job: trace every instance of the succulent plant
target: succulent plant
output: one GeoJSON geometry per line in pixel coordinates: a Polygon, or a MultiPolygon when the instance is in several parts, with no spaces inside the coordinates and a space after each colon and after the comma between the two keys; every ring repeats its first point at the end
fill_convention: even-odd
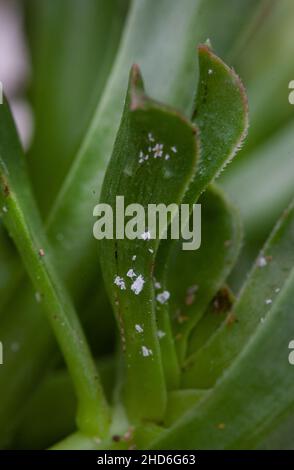
{"type": "Polygon", "coordinates": [[[104,449],[221,449],[292,448],[286,437],[293,425],[293,373],[288,359],[294,303],[294,206],[287,204],[293,195],[293,155],[289,158],[293,132],[289,107],[279,102],[290,67],[282,67],[274,50],[269,62],[263,55],[269,38],[278,36],[283,19],[287,49],[291,26],[287,19],[294,6],[286,2],[242,0],[183,0],[139,0],[61,1],[33,0],[23,7],[34,73],[29,94],[35,118],[35,136],[27,152],[23,150],[7,99],[0,106],[0,310],[0,340],[3,346],[3,363],[0,367],[0,441],[2,448],[104,449]],[[201,204],[201,247],[196,250],[182,250],[183,239],[173,239],[168,229],[165,237],[149,238],[149,232],[142,232],[143,237],[130,240],[119,236],[96,241],[93,234],[95,204],[102,203],[115,207],[117,196],[124,196],[125,204],[187,204],[191,212],[194,204],[201,204]],[[270,162],[270,182],[274,185],[277,153],[282,148],[287,168],[279,170],[272,211],[267,209],[268,181],[256,192],[266,157],[270,162]],[[264,83],[266,70],[280,69],[275,83],[264,83]],[[265,106],[277,86],[273,119],[265,106]],[[272,230],[273,220],[283,207],[287,207],[272,230]],[[247,140],[248,122],[253,124],[247,140]]]}

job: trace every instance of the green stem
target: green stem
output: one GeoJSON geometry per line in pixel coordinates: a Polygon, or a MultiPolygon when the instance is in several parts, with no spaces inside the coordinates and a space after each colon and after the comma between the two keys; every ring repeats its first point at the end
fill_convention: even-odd
{"type": "Polygon", "coordinates": [[[90,436],[105,436],[109,426],[109,417],[108,408],[100,382],[99,376],[93,360],[84,334],[75,310],[69,297],[51,262],[50,251],[33,197],[25,169],[20,144],[9,109],[6,103],[0,106],[0,114],[2,125],[0,133],[0,189],[0,203],[2,208],[3,222],[14,241],[21,256],[34,286],[37,290],[36,300],[43,303],[54,332],[67,364],[73,381],[78,400],[77,422],[80,430],[90,436]]]}

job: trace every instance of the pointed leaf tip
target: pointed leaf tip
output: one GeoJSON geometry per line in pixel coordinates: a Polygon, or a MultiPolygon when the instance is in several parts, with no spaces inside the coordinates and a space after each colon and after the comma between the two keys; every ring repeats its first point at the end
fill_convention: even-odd
{"type": "Polygon", "coordinates": [[[130,101],[130,110],[133,111],[142,107],[144,103],[144,84],[141,72],[139,67],[137,64],[133,64],[130,71],[129,85],[130,101]]]}

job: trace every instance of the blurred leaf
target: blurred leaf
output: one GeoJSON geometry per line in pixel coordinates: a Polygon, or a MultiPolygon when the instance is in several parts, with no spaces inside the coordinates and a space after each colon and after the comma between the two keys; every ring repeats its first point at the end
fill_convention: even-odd
{"type": "MultiPolygon", "coordinates": [[[[292,110],[288,100],[289,91],[288,86],[289,82],[292,78],[294,45],[293,38],[292,18],[294,13],[294,3],[290,0],[279,1],[270,0],[266,6],[263,17],[243,50],[241,50],[235,60],[234,65],[241,75],[248,94],[250,114],[250,134],[244,150],[244,158],[249,159],[248,151],[268,138],[292,117],[292,110]]],[[[236,172],[238,164],[236,164],[236,172]]]]}
{"type": "Polygon", "coordinates": [[[25,164],[17,134],[7,103],[3,103],[0,108],[0,181],[1,185],[0,204],[5,210],[2,215],[3,222],[11,235],[22,258],[25,266],[37,291],[37,301],[42,302],[46,311],[50,322],[66,361],[73,381],[78,398],[78,423],[82,431],[94,435],[104,435],[107,430],[108,419],[107,407],[94,364],[83,332],[70,299],[67,295],[66,291],[57,275],[53,266],[50,251],[34,201],[26,171],[25,164]]]}
{"type": "Polygon", "coordinates": [[[268,140],[267,140],[250,155],[250,160],[244,159],[239,163],[238,168],[234,174],[224,175],[221,179],[221,185],[234,200],[241,213],[248,234],[255,235],[270,229],[272,224],[273,218],[278,216],[282,208],[288,205],[293,196],[294,162],[293,148],[294,144],[294,121],[290,121],[287,125],[282,128],[268,140]],[[248,188],[253,188],[249,192],[248,188]]]}
{"type": "Polygon", "coordinates": [[[101,96],[117,50],[128,6],[128,0],[37,0],[25,1],[26,22],[33,67],[32,82],[30,92],[35,115],[35,135],[33,145],[29,154],[30,171],[38,201],[43,211],[47,212],[51,205],[86,130],[95,107],[101,96]]]}
{"type": "Polygon", "coordinates": [[[194,355],[192,360],[183,375],[183,387],[210,388],[223,373],[249,341],[257,330],[263,326],[262,322],[266,322],[268,316],[278,300],[279,292],[288,279],[294,264],[294,252],[293,248],[294,238],[294,204],[282,216],[258,258],[249,276],[238,297],[233,309],[234,321],[221,326],[199,352],[194,355]]]}
{"type": "Polygon", "coordinates": [[[220,183],[240,206],[242,213],[245,217],[245,243],[241,261],[234,273],[234,277],[243,280],[249,263],[254,259],[278,216],[293,196],[292,183],[294,177],[292,152],[286,142],[290,143],[290,132],[293,110],[288,101],[289,87],[289,82],[292,78],[293,68],[293,31],[291,19],[293,15],[294,3],[290,0],[286,0],[282,2],[271,0],[264,2],[265,6],[255,27],[248,36],[247,40],[237,51],[234,61],[234,65],[242,77],[248,94],[250,114],[250,133],[245,146],[237,160],[220,179],[220,183]]]}
{"type": "MultiPolygon", "coordinates": [[[[19,428],[18,428],[13,445],[14,448],[27,449],[43,449],[52,445],[58,440],[64,438],[70,433],[74,432],[75,426],[76,398],[71,379],[67,371],[62,369],[53,372],[48,375],[32,395],[28,403],[19,428]]],[[[97,366],[104,389],[109,400],[111,400],[111,396],[114,379],[114,359],[109,357],[97,362],[97,366]]]]}

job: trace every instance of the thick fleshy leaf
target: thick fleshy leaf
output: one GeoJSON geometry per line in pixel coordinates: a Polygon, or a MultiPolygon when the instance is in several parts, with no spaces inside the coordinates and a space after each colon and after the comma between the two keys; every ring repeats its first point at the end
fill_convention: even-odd
{"type": "Polygon", "coordinates": [[[164,426],[169,427],[191,408],[203,398],[207,391],[194,389],[188,389],[186,390],[177,390],[169,392],[168,396],[167,407],[164,419],[164,426]]]}
{"type": "Polygon", "coordinates": [[[210,388],[232,362],[260,327],[262,323],[267,321],[267,317],[278,299],[280,291],[287,280],[294,265],[294,252],[293,248],[294,238],[294,204],[285,212],[259,256],[250,274],[237,299],[232,312],[234,321],[222,325],[198,353],[193,356],[193,360],[189,365],[183,375],[183,387],[189,387],[210,388]]]}
{"type": "MultiPolygon", "coordinates": [[[[179,204],[187,187],[194,175],[198,153],[196,128],[177,112],[150,99],[144,94],[138,68],[133,66],[125,109],[110,163],[104,181],[100,202],[111,205],[114,214],[123,209],[116,208],[117,196],[124,196],[124,207],[134,204],[140,204],[147,213],[150,204],[163,204],[167,206],[172,203],[179,204]]],[[[153,270],[160,237],[164,234],[167,227],[154,230],[147,224],[151,222],[144,215],[143,226],[136,228],[139,237],[131,240],[114,235],[114,239],[102,239],[99,243],[100,259],[104,277],[118,321],[125,356],[127,380],[126,399],[130,413],[137,418],[159,420],[162,416],[165,408],[166,392],[162,367],[155,313],[153,270]]]]}
{"type": "Polygon", "coordinates": [[[212,51],[208,45],[198,46],[200,75],[195,109],[192,117],[200,130],[201,150],[201,157],[198,171],[185,197],[185,201],[194,202],[214,178],[218,176],[228,162],[235,156],[247,134],[248,124],[248,110],[246,93],[241,81],[234,71],[230,68],[216,55],[212,51]]]}
{"type": "Polygon", "coordinates": [[[168,290],[172,293],[170,303],[170,314],[173,321],[173,327],[178,353],[182,364],[186,354],[188,337],[190,333],[204,313],[209,303],[226,279],[236,260],[241,244],[241,229],[240,220],[235,209],[226,199],[223,193],[217,187],[210,187],[199,200],[202,206],[202,243],[200,249],[195,251],[183,251],[180,244],[170,255],[168,270],[168,290]],[[177,276],[180,271],[181,277],[177,276]]]}
{"type": "MultiPolygon", "coordinates": [[[[247,133],[248,121],[248,114],[246,96],[243,86],[238,76],[218,57],[212,51],[206,44],[198,47],[200,76],[194,118],[200,130],[201,154],[199,168],[185,195],[183,202],[192,204],[196,202],[200,195],[211,181],[216,177],[237,152],[247,133]]],[[[221,278],[216,285],[210,284],[208,289],[201,289],[208,294],[203,296],[203,302],[198,311],[194,311],[192,306],[189,313],[179,314],[180,322],[176,330],[180,362],[184,358],[188,334],[203,313],[209,302],[225,278],[221,278]],[[182,322],[183,317],[188,321],[182,322]]],[[[163,287],[169,290],[168,281],[168,272],[175,272],[182,271],[185,265],[191,274],[193,268],[189,259],[191,254],[183,252],[179,259],[179,266],[169,266],[168,258],[175,250],[175,243],[169,240],[162,243],[157,261],[157,268],[156,276],[163,287]]],[[[169,366],[171,345],[168,334],[161,344],[163,358],[166,370],[169,366]]],[[[164,330],[167,328],[167,320],[168,312],[166,306],[162,306],[158,315],[160,328],[164,330]]],[[[176,291],[180,286],[186,290],[190,287],[184,281],[181,285],[177,280],[174,287],[176,291]]],[[[176,310],[181,312],[185,294],[181,292],[181,305],[177,305],[176,310]]],[[[228,274],[229,269],[222,274],[228,274]]],[[[210,265],[211,271],[215,268],[210,265]]],[[[217,278],[220,273],[215,273],[217,278]]],[[[206,246],[210,253],[210,247],[206,246]]],[[[185,311],[189,310],[185,305],[185,311]]],[[[234,256],[231,261],[235,261],[234,256]]]]}
{"type": "Polygon", "coordinates": [[[293,404],[290,410],[287,411],[284,416],[278,418],[276,422],[273,424],[271,432],[269,431],[264,439],[259,443],[257,448],[261,450],[270,450],[274,449],[285,450],[293,450],[294,446],[293,441],[293,433],[294,421],[293,404]]]}
{"type": "Polygon", "coordinates": [[[230,313],[233,307],[235,297],[227,285],[223,285],[219,290],[212,300],[200,321],[199,321],[194,329],[190,334],[187,355],[186,363],[189,363],[189,355],[194,354],[206,343],[215,332],[225,321],[229,322],[234,319],[230,313]]]}
{"type": "Polygon", "coordinates": [[[5,208],[2,217],[3,222],[14,241],[26,268],[37,291],[37,300],[43,304],[70,371],[78,398],[78,423],[82,431],[94,435],[103,435],[107,432],[108,420],[107,408],[96,370],[84,335],[72,304],[53,266],[50,249],[44,234],[40,218],[35,205],[26,171],[24,158],[9,108],[6,102],[0,106],[0,182],[1,186],[0,197],[0,205],[5,208]]]}
{"type": "Polygon", "coordinates": [[[221,379],[213,390],[207,393],[199,404],[189,411],[172,427],[151,444],[152,448],[170,449],[174,448],[183,449],[254,449],[265,435],[270,431],[277,420],[287,409],[292,413],[293,405],[294,384],[291,366],[288,361],[288,354],[289,332],[293,327],[294,289],[294,271],[292,270],[265,322],[259,326],[251,340],[233,365],[221,379]]]}

